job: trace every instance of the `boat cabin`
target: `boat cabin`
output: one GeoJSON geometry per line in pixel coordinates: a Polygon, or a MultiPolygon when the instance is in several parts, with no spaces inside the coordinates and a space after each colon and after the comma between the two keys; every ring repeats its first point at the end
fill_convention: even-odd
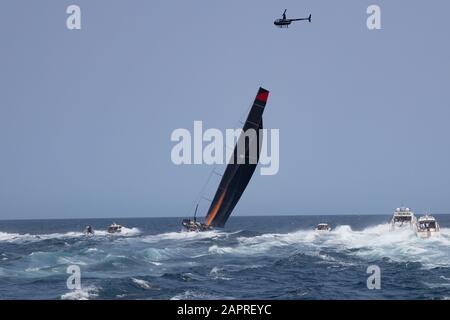
{"type": "Polygon", "coordinates": [[[433,216],[427,215],[425,216],[423,216],[418,219],[417,226],[418,231],[432,231],[438,229],[438,225],[436,220],[433,216]]]}
{"type": "Polygon", "coordinates": [[[122,226],[115,223],[113,223],[113,224],[109,226],[107,232],[110,233],[120,233],[122,230],[122,226]]]}
{"type": "Polygon", "coordinates": [[[404,223],[408,222],[409,223],[413,222],[414,213],[412,212],[410,208],[402,207],[401,208],[397,208],[394,213],[392,221],[394,223],[404,223]]]}
{"type": "Polygon", "coordinates": [[[331,227],[328,224],[324,223],[319,223],[321,224],[318,224],[315,230],[318,231],[331,231],[331,227]]]}

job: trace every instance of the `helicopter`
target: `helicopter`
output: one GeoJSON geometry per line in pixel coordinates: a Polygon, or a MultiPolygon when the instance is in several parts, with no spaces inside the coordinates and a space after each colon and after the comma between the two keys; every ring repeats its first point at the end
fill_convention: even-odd
{"type": "Polygon", "coordinates": [[[274,21],[274,25],[280,28],[286,27],[286,28],[294,21],[299,21],[306,20],[310,22],[311,24],[311,13],[308,18],[289,19],[286,18],[286,15],[287,9],[285,9],[282,15],[282,19],[278,19],[274,21]]]}

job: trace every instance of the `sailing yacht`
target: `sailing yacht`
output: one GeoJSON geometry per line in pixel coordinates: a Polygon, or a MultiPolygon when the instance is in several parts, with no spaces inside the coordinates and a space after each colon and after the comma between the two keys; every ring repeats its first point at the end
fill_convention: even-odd
{"type": "Polygon", "coordinates": [[[440,233],[440,227],[438,223],[434,217],[430,215],[426,214],[425,216],[421,216],[417,221],[417,222],[415,230],[417,236],[421,238],[428,238],[434,236],[438,236],[440,233]]]}
{"type": "Polygon", "coordinates": [[[393,216],[391,220],[391,223],[390,230],[393,231],[396,229],[402,229],[406,227],[410,227],[408,228],[414,229],[417,219],[415,216],[414,212],[409,208],[405,207],[401,207],[396,209],[393,216]]]}
{"type": "MultiPolygon", "coordinates": [[[[269,91],[260,87],[246,120],[232,156],[233,161],[228,163],[213,199],[203,222],[197,222],[195,211],[194,219],[184,219],[181,225],[188,231],[206,231],[215,228],[223,228],[232,212],[246,188],[258,164],[263,139],[261,130],[263,127],[263,121],[262,117],[269,95],[269,91]],[[256,139],[250,139],[246,144],[246,134],[248,130],[254,130],[256,135],[256,139]],[[256,161],[251,161],[252,152],[252,148],[256,148],[256,161]],[[238,148],[238,146],[245,146],[245,148],[238,148]]],[[[197,203],[196,212],[198,207],[197,203]]]]}
{"type": "Polygon", "coordinates": [[[194,231],[196,232],[201,231],[205,231],[212,230],[212,226],[209,226],[204,223],[198,222],[196,217],[198,209],[198,205],[197,203],[193,219],[184,219],[182,222],[182,226],[188,231],[194,231]]]}

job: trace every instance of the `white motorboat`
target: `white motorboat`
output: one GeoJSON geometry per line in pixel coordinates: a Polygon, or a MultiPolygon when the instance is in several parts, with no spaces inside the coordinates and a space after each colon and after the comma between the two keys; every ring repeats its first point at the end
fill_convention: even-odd
{"type": "Polygon", "coordinates": [[[391,223],[390,230],[393,231],[397,229],[409,228],[413,230],[417,221],[417,219],[414,213],[410,208],[405,207],[401,207],[396,209],[393,216],[391,220],[391,223]]]}
{"type": "Polygon", "coordinates": [[[326,223],[321,223],[317,225],[315,229],[318,232],[330,232],[332,230],[330,226],[326,223]]]}
{"type": "Polygon", "coordinates": [[[108,227],[107,232],[110,233],[119,233],[123,230],[121,229],[124,227],[118,224],[114,223],[108,227]]]}
{"type": "Polygon", "coordinates": [[[428,238],[434,236],[438,236],[440,233],[440,227],[438,223],[434,217],[430,215],[426,214],[428,215],[422,216],[417,220],[415,231],[416,231],[416,235],[421,238],[428,238]]]}

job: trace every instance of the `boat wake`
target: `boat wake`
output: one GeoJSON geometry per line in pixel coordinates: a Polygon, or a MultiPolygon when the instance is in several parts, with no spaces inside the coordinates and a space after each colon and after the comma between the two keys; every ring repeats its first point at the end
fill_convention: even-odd
{"type": "MultiPolygon", "coordinates": [[[[30,234],[28,233],[24,234],[14,233],[0,232],[0,242],[12,242],[10,243],[19,242],[31,242],[47,240],[58,239],[67,239],[86,238],[86,235],[82,232],[69,232],[63,233],[41,234],[30,234]]],[[[104,230],[96,230],[94,235],[89,236],[93,238],[98,237],[114,236],[119,237],[131,237],[138,236],[142,232],[137,228],[129,228],[123,227],[121,233],[111,234],[104,230]]]]}
{"type": "Polygon", "coordinates": [[[441,228],[441,236],[427,239],[419,239],[411,229],[398,230],[394,232],[389,231],[389,223],[366,228],[361,231],[355,231],[348,225],[339,226],[329,233],[323,234],[308,230],[300,230],[295,232],[282,234],[270,233],[252,237],[237,237],[238,244],[234,246],[221,246],[215,244],[209,247],[209,252],[213,254],[256,255],[263,255],[269,253],[273,255],[281,255],[292,252],[315,255],[322,250],[330,250],[343,253],[366,260],[388,259],[395,262],[420,262],[424,268],[450,267],[450,256],[447,249],[450,244],[450,228],[441,228]]]}

